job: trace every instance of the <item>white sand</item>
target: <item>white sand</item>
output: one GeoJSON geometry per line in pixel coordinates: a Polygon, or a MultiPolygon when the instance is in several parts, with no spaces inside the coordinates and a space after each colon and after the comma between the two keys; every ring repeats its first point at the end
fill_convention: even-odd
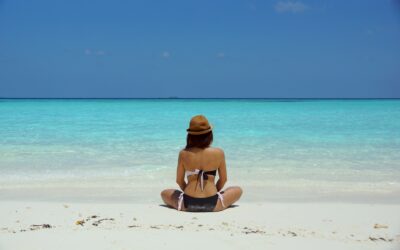
{"type": "Polygon", "coordinates": [[[238,206],[219,213],[190,213],[180,212],[155,204],[151,205],[104,203],[64,203],[56,202],[0,201],[0,250],[91,249],[256,249],[314,249],[333,250],[358,249],[362,250],[373,249],[400,249],[400,205],[333,203],[238,203],[238,206]],[[79,220],[85,220],[83,226],[74,223],[79,220]],[[388,228],[373,228],[376,223],[388,228]],[[31,225],[49,224],[51,228],[31,225]]]}

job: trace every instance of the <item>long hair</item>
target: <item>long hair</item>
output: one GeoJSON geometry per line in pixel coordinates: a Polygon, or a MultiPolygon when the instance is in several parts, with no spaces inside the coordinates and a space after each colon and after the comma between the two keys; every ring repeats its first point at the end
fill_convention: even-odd
{"type": "Polygon", "coordinates": [[[188,133],[186,142],[187,141],[185,149],[187,149],[195,147],[204,149],[210,146],[213,140],[213,134],[211,130],[210,132],[203,134],[199,135],[195,135],[189,134],[188,133]]]}

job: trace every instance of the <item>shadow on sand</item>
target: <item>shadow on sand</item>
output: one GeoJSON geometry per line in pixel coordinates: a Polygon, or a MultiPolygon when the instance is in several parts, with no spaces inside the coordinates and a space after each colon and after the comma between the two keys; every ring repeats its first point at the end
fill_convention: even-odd
{"type": "MultiPolygon", "coordinates": [[[[164,207],[170,209],[174,209],[175,211],[175,208],[171,206],[164,204],[159,204],[160,207],[164,207]]],[[[235,204],[231,205],[226,209],[229,209],[239,207],[239,205],[233,205],[235,204]]],[[[225,209],[221,211],[227,210],[225,209]]]]}

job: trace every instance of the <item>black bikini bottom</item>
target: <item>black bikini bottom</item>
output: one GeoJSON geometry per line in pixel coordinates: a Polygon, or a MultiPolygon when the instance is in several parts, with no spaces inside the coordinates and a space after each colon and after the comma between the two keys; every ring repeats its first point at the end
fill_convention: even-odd
{"type": "Polygon", "coordinates": [[[190,195],[183,194],[183,200],[184,206],[188,212],[212,212],[214,209],[217,203],[218,199],[218,193],[213,196],[208,197],[204,198],[197,198],[189,196],[190,195]]]}

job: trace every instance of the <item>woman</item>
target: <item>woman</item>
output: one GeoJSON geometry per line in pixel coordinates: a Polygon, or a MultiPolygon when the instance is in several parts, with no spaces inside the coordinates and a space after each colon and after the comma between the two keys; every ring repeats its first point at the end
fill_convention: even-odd
{"type": "Polygon", "coordinates": [[[212,127],[204,115],[197,115],[192,118],[188,129],[187,142],[185,149],[180,151],[178,161],[176,181],[182,191],[171,189],[167,189],[161,192],[161,197],[166,204],[178,210],[194,212],[214,212],[221,211],[230,206],[240,198],[243,190],[239,187],[230,187],[220,192],[227,180],[227,174],[224,153],[222,149],[210,147],[213,139],[212,127]],[[215,184],[216,171],[219,176],[217,183],[215,184]],[[185,174],[187,178],[187,183],[185,180],[185,174]]]}

